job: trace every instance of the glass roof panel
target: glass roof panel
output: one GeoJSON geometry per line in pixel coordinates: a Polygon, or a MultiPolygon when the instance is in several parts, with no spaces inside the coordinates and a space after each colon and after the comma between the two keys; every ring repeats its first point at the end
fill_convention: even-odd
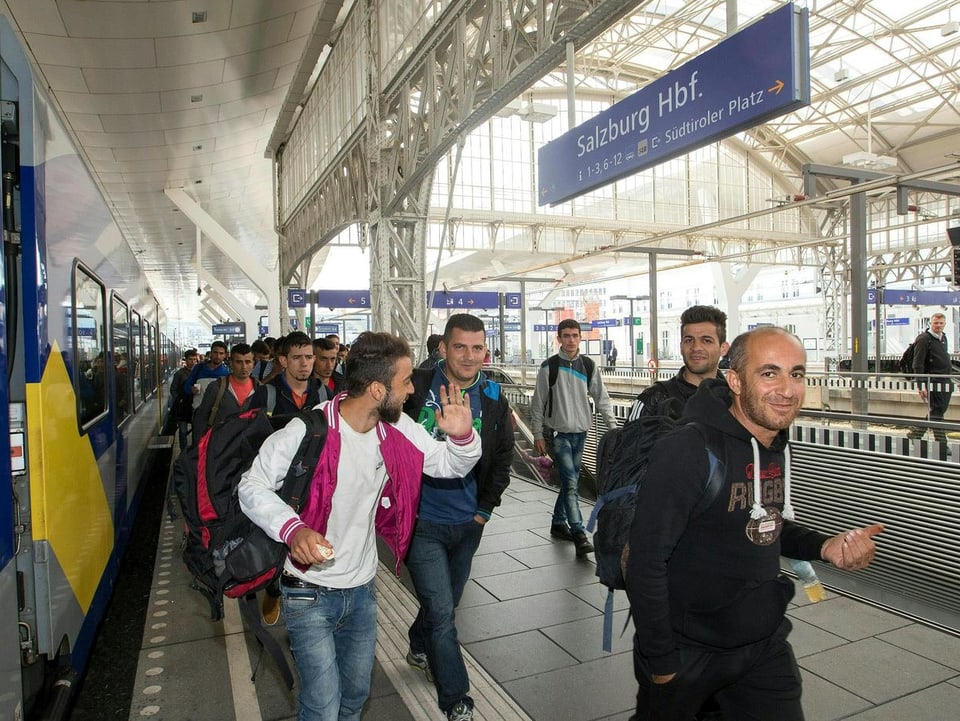
{"type": "MultiPolygon", "coordinates": [[[[800,0],[797,5],[809,9],[810,21],[811,105],[742,134],[743,140],[757,148],[779,156],[788,145],[793,166],[803,162],[839,164],[846,154],[865,151],[896,157],[902,171],[915,171],[949,164],[948,153],[960,151],[960,99],[960,32],[944,34],[948,20],[960,21],[960,8],[950,11],[956,0],[800,0]]],[[[726,0],[656,0],[644,4],[578,53],[577,72],[582,74],[579,87],[608,88],[612,102],[626,96],[722,41],[726,34],[726,0]]],[[[738,21],[742,27],[785,4],[778,0],[738,0],[738,21]]],[[[564,86],[563,70],[546,76],[534,89],[556,91],[564,86]]]]}

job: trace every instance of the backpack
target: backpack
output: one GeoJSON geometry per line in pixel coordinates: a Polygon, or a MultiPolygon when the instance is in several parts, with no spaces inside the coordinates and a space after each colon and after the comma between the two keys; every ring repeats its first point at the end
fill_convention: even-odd
{"type": "MultiPolygon", "coordinates": [[[[626,589],[624,571],[629,551],[629,541],[634,515],[637,491],[645,476],[650,453],[656,443],[662,436],[681,425],[674,416],[665,414],[639,417],[605,433],[598,444],[597,457],[597,500],[587,525],[587,530],[593,534],[594,553],[597,577],[608,589],[604,612],[602,648],[610,653],[612,644],[613,593],[615,589],[626,589]]],[[[692,518],[698,516],[710,506],[716,498],[724,482],[725,467],[707,436],[708,429],[698,423],[691,423],[705,438],[710,468],[703,492],[693,511],[692,518]]],[[[670,383],[663,383],[671,397],[670,401],[684,402],[671,392],[670,383]]]]}
{"type": "MultiPolygon", "coordinates": [[[[548,396],[545,408],[545,416],[552,416],[553,404],[553,388],[558,378],[560,361],[559,356],[555,354],[542,363],[541,367],[548,366],[548,396]]],[[[595,368],[595,363],[589,356],[583,355],[578,356],[582,358],[587,377],[587,383],[588,389],[591,382],[595,368]]]]}
{"type": "Polygon", "coordinates": [[[917,344],[920,338],[924,334],[920,334],[917,338],[908,345],[904,351],[898,363],[898,369],[900,373],[904,374],[906,380],[914,380],[914,358],[917,344]]]}
{"type": "MultiPolygon", "coordinates": [[[[223,619],[224,596],[240,599],[240,609],[258,639],[276,661],[288,686],[292,688],[293,678],[279,645],[263,627],[254,594],[279,578],[288,552],[286,545],[272,539],[244,515],[240,508],[237,487],[243,473],[249,468],[266,438],[274,432],[274,424],[286,423],[290,417],[272,421],[264,409],[258,408],[227,417],[205,432],[199,441],[181,453],[174,466],[173,481],[185,523],[185,534],[182,557],[193,578],[191,587],[201,592],[209,603],[212,621],[223,619]]],[[[298,512],[305,497],[326,438],[327,424],[322,410],[309,410],[298,414],[308,428],[278,494],[298,512]]]]}

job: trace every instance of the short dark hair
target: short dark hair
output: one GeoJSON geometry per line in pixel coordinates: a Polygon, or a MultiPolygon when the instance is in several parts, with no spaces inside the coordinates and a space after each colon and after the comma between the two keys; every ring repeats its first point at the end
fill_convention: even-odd
{"type": "Polygon", "coordinates": [[[327,338],[315,338],[312,343],[314,352],[321,351],[326,351],[337,350],[337,347],[335,343],[327,338]]]}
{"type": "Polygon", "coordinates": [[[283,356],[287,356],[292,348],[306,346],[312,346],[312,341],[306,334],[300,331],[294,331],[289,334],[278,341],[278,348],[277,353],[283,356]]]}
{"type": "Polygon", "coordinates": [[[397,361],[404,357],[411,357],[410,347],[406,340],[390,333],[366,331],[360,334],[351,347],[345,365],[346,389],[349,397],[357,397],[363,394],[373,382],[379,382],[390,388],[394,378],[397,361]]]}
{"type": "Polygon", "coordinates": [[[567,318],[560,321],[557,327],[557,335],[559,339],[563,329],[574,329],[581,333],[581,328],[580,323],[575,319],[571,318],[567,318]]]}
{"type": "Polygon", "coordinates": [[[784,335],[794,339],[799,344],[803,344],[796,335],[783,328],[775,326],[762,326],[752,330],[742,333],[735,338],[731,344],[727,356],[730,369],[738,373],[742,371],[745,365],[748,345],[755,337],[767,335],[784,335]]]}
{"type": "Polygon", "coordinates": [[[270,348],[264,340],[258,339],[251,344],[251,348],[252,352],[262,354],[269,354],[272,352],[270,348]]]}
{"type": "Polygon", "coordinates": [[[225,353],[228,351],[228,347],[224,341],[216,340],[211,343],[211,350],[218,347],[223,349],[225,353]]]}
{"type": "Polygon", "coordinates": [[[440,341],[443,340],[443,335],[439,334],[432,334],[427,338],[426,346],[427,352],[432,354],[434,352],[438,349],[440,341]]]}
{"type": "Polygon", "coordinates": [[[232,346],[230,350],[230,356],[251,354],[253,352],[251,346],[246,343],[237,343],[232,346]]]}
{"type": "Polygon", "coordinates": [[[184,360],[191,357],[198,357],[198,352],[196,348],[192,348],[185,351],[183,355],[184,360]]]}
{"type": "Polygon", "coordinates": [[[450,316],[447,321],[442,338],[444,342],[448,342],[452,334],[453,330],[457,329],[468,332],[485,332],[484,322],[478,317],[464,313],[458,313],[450,316]]]}
{"type": "Polygon", "coordinates": [[[682,337],[685,326],[698,323],[708,322],[713,324],[716,328],[718,340],[721,344],[725,342],[726,338],[726,327],[727,315],[722,311],[714,306],[698,305],[693,305],[682,312],[680,319],[680,328],[682,337]]]}

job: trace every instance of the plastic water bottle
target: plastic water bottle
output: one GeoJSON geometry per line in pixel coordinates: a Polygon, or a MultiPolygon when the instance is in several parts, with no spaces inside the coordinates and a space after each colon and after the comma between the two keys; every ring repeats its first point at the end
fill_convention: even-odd
{"type": "Polygon", "coordinates": [[[809,562],[795,559],[787,559],[792,569],[797,576],[799,581],[803,584],[806,595],[811,602],[815,603],[826,599],[826,592],[813,567],[809,562]]]}

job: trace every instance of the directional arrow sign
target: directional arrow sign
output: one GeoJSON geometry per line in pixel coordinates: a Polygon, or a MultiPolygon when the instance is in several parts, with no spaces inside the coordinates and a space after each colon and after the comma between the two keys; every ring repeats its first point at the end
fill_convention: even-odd
{"type": "Polygon", "coordinates": [[[365,309],[370,308],[370,294],[369,290],[333,290],[329,291],[316,291],[316,302],[318,306],[332,308],[342,308],[365,309]]]}

